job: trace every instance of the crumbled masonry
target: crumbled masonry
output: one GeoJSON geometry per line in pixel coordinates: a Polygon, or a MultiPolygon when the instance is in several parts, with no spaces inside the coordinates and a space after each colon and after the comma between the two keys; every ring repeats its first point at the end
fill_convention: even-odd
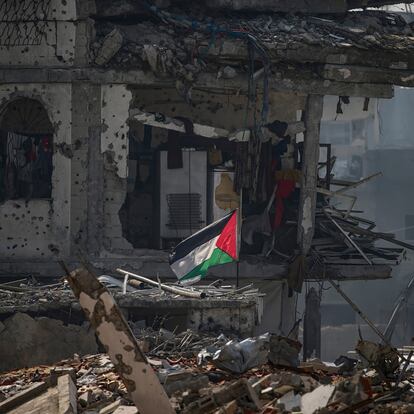
{"type": "Polygon", "coordinates": [[[414,414],[414,195],[413,189],[414,141],[414,0],[391,0],[0,0],[0,414],[414,414]]]}

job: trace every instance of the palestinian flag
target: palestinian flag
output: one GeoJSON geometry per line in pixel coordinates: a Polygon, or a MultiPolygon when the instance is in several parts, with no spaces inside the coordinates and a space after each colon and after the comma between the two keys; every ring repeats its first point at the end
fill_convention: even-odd
{"type": "Polygon", "coordinates": [[[181,283],[186,284],[191,284],[196,282],[205,277],[209,268],[213,266],[220,265],[232,262],[238,259],[238,250],[237,246],[238,230],[237,222],[238,218],[237,209],[221,219],[213,223],[184,240],[178,244],[170,256],[170,264],[171,268],[181,283]]]}

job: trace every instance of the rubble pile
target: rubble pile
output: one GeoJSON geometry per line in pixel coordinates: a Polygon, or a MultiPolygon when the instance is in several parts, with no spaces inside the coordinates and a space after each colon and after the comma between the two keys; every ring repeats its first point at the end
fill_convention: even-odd
{"type": "MultiPolygon", "coordinates": [[[[107,22],[96,24],[97,35],[91,51],[96,64],[102,66],[117,66],[149,69],[157,75],[172,75],[192,80],[199,72],[217,70],[220,59],[229,61],[230,55],[247,61],[248,55],[246,47],[237,43],[238,33],[251,33],[266,48],[270,59],[277,61],[289,50],[294,51],[305,47],[334,48],[345,53],[351,49],[360,50],[376,49],[395,53],[402,49],[414,49],[413,31],[411,26],[399,15],[377,11],[367,11],[363,13],[351,12],[339,20],[325,17],[274,14],[241,16],[236,14],[224,17],[214,16],[207,18],[208,12],[196,14],[185,11],[174,13],[158,11],[160,21],[141,21],[134,24],[123,25],[118,22],[111,23],[107,22]],[[226,40],[235,42],[230,48],[223,47],[226,40]],[[202,20],[198,20],[200,15],[204,16],[202,20]]],[[[299,55],[295,58],[295,53],[291,53],[288,60],[292,62],[303,63],[299,55]]],[[[312,61],[324,62],[323,54],[307,58],[312,61]]],[[[220,76],[226,76],[230,71],[222,71],[220,76]]],[[[232,71],[230,77],[236,76],[237,71],[232,71]]],[[[239,71],[244,69],[239,65],[239,71]]]]}
{"type": "MultiPolygon", "coordinates": [[[[356,412],[373,413],[395,413],[406,414],[414,412],[414,393],[411,368],[407,362],[399,364],[399,351],[366,341],[359,341],[356,350],[361,356],[361,362],[342,355],[335,363],[328,364],[318,360],[299,363],[300,343],[289,338],[268,334],[239,341],[234,338],[230,340],[223,335],[217,337],[199,334],[188,331],[176,334],[163,329],[156,331],[147,329],[140,331],[138,339],[167,394],[175,412],[191,414],[202,413],[286,413],[300,412],[305,414],[352,413],[356,412]]],[[[0,412],[23,413],[18,409],[28,403],[36,405],[43,394],[56,388],[62,393],[62,383],[73,381],[73,396],[76,400],[75,412],[92,414],[137,413],[137,409],[133,406],[121,377],[106,354],[100,354],[83,357],[76,356],[51,366],[39,366],[0,374],[0,412]]]]}
{"type": "MultiPolygon", "coordinates": [[[[121,303],[139,299],[157,300],[202,298],[206,299],[251,300],[263,296],[252,284],[237,289],[229,285],[223,285],[221,279],[208,285],[199,285],[196,289],[179,287],[176,283],[164,284],[159,285],[156,281],[157,287],[131,280],[125,281],[124,277],[117,277],[102,275],[99,280],[110,288],[113,295],[121,303]],[[175,289],[175,293],[164,289],[164,287],[175,289]]],[[[30,312],[67,308],[80,309],[78,302],[66,282],[62,280],[52,284],[41,283],[31,278],[19,280],[0,284],[0,313],[30,312]]]]}

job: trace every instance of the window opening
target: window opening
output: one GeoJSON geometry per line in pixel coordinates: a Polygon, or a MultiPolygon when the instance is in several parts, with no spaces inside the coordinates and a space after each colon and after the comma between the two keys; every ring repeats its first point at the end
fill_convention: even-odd
{"type": "Polygon", "coordinates": [[[20,199],[39,199],[50,198],[52,190],[53,152],[53,128],[44,107],[36,100],[25,98],[21,98],[7,104],[1,114],[0,131],[0,201],[20,199]]]}

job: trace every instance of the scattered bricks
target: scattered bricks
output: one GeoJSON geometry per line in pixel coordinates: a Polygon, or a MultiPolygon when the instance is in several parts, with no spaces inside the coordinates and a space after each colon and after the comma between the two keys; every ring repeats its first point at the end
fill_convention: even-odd
{"type": "Polygon", "coordinates": [[[201,398],[193,403],[189,404],[184,413],[189,414],[205,414],[217,408],[222,407],[234,400],[236,400],[239,406],[240,406],[253,411],[261,410],[262,404],[253,388],[245,378],[242,378],[228,385],[213,390],[209,396],[201,398]]]}
{"type": "Polygon", "coordinates": [[[176,392],[181,392],[189,390],[197,390],[203,388],[208,387],[209,383],[209,378],[205,375],[200,375],[194,374],[188,372],[169,374],[164,384],[164,388],[169,396],[170,396],[176,392]]]}

